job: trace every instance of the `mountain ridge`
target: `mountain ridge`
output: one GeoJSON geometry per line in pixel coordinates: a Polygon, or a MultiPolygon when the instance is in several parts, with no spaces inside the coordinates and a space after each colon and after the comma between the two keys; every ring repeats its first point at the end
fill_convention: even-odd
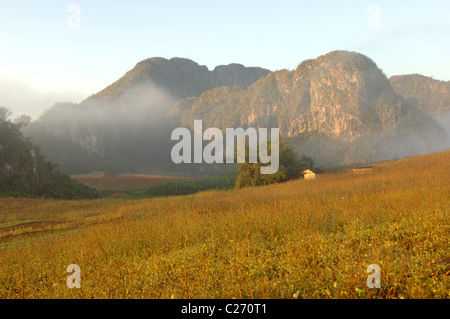
{"type": "MultiPolygon", "coordinates": [[[[224,88],[218,88],[212,89],[202,94],[192,106],[190,110],[185,111],[181,124],[185,126],[191,124],[194,118],[204,119],[209,125],[224,128],[228,125],[236,126],[269,125],[278,125],[283,136],[295,136],[306,131],[316,131],[334,136],[348,135],[353,136],[359,136],[364,119],[362,118],[367,110],[375,108],[380,99],[388,100],[397,98],[387,78],[371,59],[359,53],[344,51],[333,51],[316,59],[304,61],[293,71],[284,70],[272,72],[256,81],[249,88],[237,92],[242,97],[236,101],[235,91],[229,89],[229,102],[223,94],[224,88]],[[239,121],[230,121],[225,115],[231,111],[233,120],[240,116],[239,121]],[[239,114],[233,113],[233,108],[239,109],[239,114]],[[216,101],[214,91],[218,92],[216,101]],[[215,109],[216,113],[210,110],[215,109]]],[[[381,126],[393,126],[389,119],[377,116],[381,126]]],[[[388,110],[392,112],[399,112],[399,110],[388,110]]]]}
{"type": "Polygon", "coordinates": [[[396,93],[404,97],[404,98],[413,99],[419,109],[431,113],[442,113],[450,111],[450,81],[446,81],[438,80],[418,74],[407,74],[405,75],[399,75],[393,76],[389,79],[392,86],[396,93]]]}
{"type": "Polygon", "coordinates": [[[169,59],[158,57],[143,60],[137,63],[135,67],[127,72],[118,80],[90,97],[83,102],[87,103],[95,101],[109,102],[113,99],[118,99],[127,90],[135,86],[152,84],[168,92],[176,100],[200,95],[203,92],[217,86],[238,85],[246,87],[262,76],[267,75],[271,71],[257,67],[246,67],[241,64],[235,63],[217,66],[211,71],[205,66],[197,63],[189,59],[176,57],[169,59]]]}
{"type": "Polygon", "coordinates": [[[162,168],[172,170],[180,169],[205,171],[204,167],[184,167],[173,165],[170,160],[171,131],[178,126],[191,127],[194,119],[203,119],[205,127],[279,127],[283,136],[292,140],[298,152],[313,158],[317,163],[335,166],[355,162],[363,163],[373,160],[385,160],[412,154],[421,154],[442,147],[443,129],[432,117],[434,108],[420,109],[413,96],[405,98],[392,88],[391,82],[373,60],[361,53],[338,50],[301,62],[295,69],[274,71],[233,63],[216,67],[212,70],[191,60],[182,58],[151,58],[138,62],[135,67],[109,86],[79,104],[58,104],[24,129],[52,161],[60,163],[64,170],[71,172],[84,172],[94,170],[109,170],[119,172],[131,172],[162,168]]]}

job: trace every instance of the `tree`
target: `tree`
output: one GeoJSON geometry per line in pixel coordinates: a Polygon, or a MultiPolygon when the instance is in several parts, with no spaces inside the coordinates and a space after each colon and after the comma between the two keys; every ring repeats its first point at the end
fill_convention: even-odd
{"type": "Polygon", "coordinates": [[[25,114],[22,114],[22,115],[14,119],[14,123],[22,128],[22,127],[26,127],[31,121],[33,119],[29,116],[25,114]]]}
{"type": "Polygon", "coordinates": [[[7,121],[11,114],[11,111],[5,107],[4,106],[0,106],[0,122],[3,122],[7,121]]]}
{"type": "Polygon", "coordinates": [[[98,197],[97,191],[75,181],[68,176],[61,173],[56,170],[56,166],[46,161],[39,148],[24,137],[20,130],[22,122],[14,123],[8,119],[12,113],[7,109],[0,106],[0,195],[7,196],[37,196],[59,198],[63,199],[90,198],[98,197]]]}
{"type": "Polygon", "coordinates": [[[263,164],[259,162],[255,163],[249,163],[248,154],[248,147],[246,146],[246,162],[238,165],[238,176],[236,182],[236,188],[241,188],[251,186],[257,186],[283,182],[300,177],[302,172],[304,169],[313,167],[313,161],[309,158],[303,155],[300,158],[287,143],[280,139],[279,158],[279,168],[276,174],[262,174],[260,169],[263,164]]]}

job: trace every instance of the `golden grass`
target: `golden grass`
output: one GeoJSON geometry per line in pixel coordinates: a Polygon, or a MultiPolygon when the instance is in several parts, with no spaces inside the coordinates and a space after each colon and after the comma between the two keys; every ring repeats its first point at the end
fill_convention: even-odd
{"type": "Polygon", "coordinates": [[[449,212],[450,204],[450,151],[409,159],[377,164],[378,169],[371,174],[356,176],[350,171],[323,175],[314,181],[297,180],[283,184],[229,191],[210,191],[182,197],[129,200],[104,199],[80,201],[64,201],[29,199],[0,199],[0,298],[301,298],[450,298],[449,212]],[[66,285],[68,264],[77,264],[81,267],[82,289],[69,289],[66,285]],[[377,263],[381,268],[381,289],[368,289],[366,267],[377,263]]]}

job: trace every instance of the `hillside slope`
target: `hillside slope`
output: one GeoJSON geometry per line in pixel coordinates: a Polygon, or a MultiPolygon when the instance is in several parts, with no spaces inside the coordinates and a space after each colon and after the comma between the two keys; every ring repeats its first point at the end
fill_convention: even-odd
{"type": "Polygon", "coordinates": [[[69,199],[94,198],[99,196],[95,190],[73,180],[68,176],[60,173],[55,165],[47,161],[38,147],[25,138],[20,131],[20,124],[16,124],[9,120],[9,116],[10,112],[4,107],[0,107],[0,197],[10,196],[31,197],[48,197],[62,199],[69,199]]]}
{"type": "Polygon", "coordinates": [[[441,114],[450,111],[450,81],[441,81],[437,80],[417,74],[413,74],[409,75],[394,76],[389,79],[392,86],[396,93],[407,99],[413,99],[419,109],[431,114],[441,114]]]}
{"type": "Polygon", "coordinates": [[[129,101],[123,95],[127,95],[128,91],[138,88],[145,89],[154,85],[165,92],[175,100],[189,97],[198,96],[202,93],[212,88],[223,86],[235,85],[247,87],[263,76],[267,75],[270,71],[262,68],[254,67],[245,67],[240,64],[233,64],[217,66],[214,70],[210,71],[206,66],[202,66],[191,60],[182,58],[174,58],[170,59],[160,58],[149,58],[138,63],[121,78],[101,91],[86,99],[85,103],[99,102],[110,103],[132,103],[134,96],[128,93],[129,101]]]}
{"type": "Polygon", "coordinates": [[[161,58],[152,58],[140,62],[120,79],[98,93],[91,96],[80,104],[66,103],[57,103],[39,118],[24,129],[24,133],[40,146],[48,158],[60,164],[64,171],[72,173],[85,173],[94,170],[106,170],[120,173],[142,171],[155,173],[170,160],[170,135],[173,128],[179,125],[179,121],[165,117],[171,107],[178,99],[199,95],[206,90],[223,85],[238,85],[246,87],[270,71],[260,68],[248,68],[239,64],[221,65],[211,71],[188,59],[174,58],[169,60],[161,58]]]}
{"type": "Polygon", "coordinates": [[[350,169],[308,181],[302,179],[282,184],[225,191],[210,191],[192,195],[167,198],[132,200],[53,201],[8,199],[3,201],[4,213],[0,222],[0,298],[134,298],[138,299],[173,298],[229,299],[234,298],[318,298],[354,299],[358,298],[403,299],[448,299],[450,289],[449,270],[450,182],[448,175],[450,168],[450,151],[386,163],[378,163],[375,172],[365,175],[354,175],[350,169]],[[67,289],[65,272],[67,264],[79,264],[82,272],[82,289],[67,289]],[[366,270],[371,263],[381,267],[381,289],[369,289],[366,282],[369,275],[366,270]],[[26,255],[26,272],[16,271],[26,255]],[[36,224],[26,224],[32,219],[36,224]]]}

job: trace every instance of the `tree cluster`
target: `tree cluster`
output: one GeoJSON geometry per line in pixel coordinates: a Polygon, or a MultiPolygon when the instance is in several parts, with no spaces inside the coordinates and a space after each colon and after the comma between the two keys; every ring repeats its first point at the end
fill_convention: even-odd
{"type": "Polygon", "coordinates": [[[70,199],[93,198],[98,197],[97,191],[73,180],[68,176],[58,171],[56,165],[46,161],[41,153],[39,148],[26,139],[21,132],[21,125],[23,125],[23,121],[18,121],[12,122],[9,118],[11,114],[9,110],[0,106],[0,196],[20,196],[41,197],[63,199],[70,199]]]}
{"type": "MultiPolygon", "coordinates": [[[[300,156],[294,152],[294,151],[284,140],[280,140],[279,151],[279,168],[276,174],[261,174],[261,162],[253,163],[249,163],[248,152],[248,148],[246,154],[246,162],[238,165],[238,171],[237,169],[238,176],[236,182],[236,188],[241,188],[251,186],[255,186],[266,185],[274,183],[279,183],[298,178],[301,176],[303,170],[313,167],[313,161],[309,158],[305,156],[300,156]]],[[[270,143],[269,145],[269,151],[270,149],[270,143]]]]}

